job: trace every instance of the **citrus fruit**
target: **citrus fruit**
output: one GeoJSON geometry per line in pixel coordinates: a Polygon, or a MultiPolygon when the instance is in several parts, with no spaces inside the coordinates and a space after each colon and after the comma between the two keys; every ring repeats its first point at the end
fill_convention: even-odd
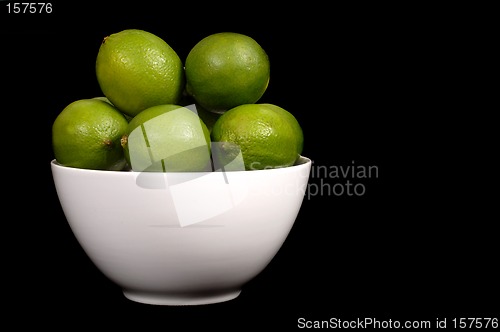
{"type": "Polygon", "coordinates": [[[96,61],[96,74],[99,85],[103,93],[117,109],[133,117],[141,111],[152,106],[163,104],[176,104],[181,97],[185,85],[184,68],[181,60],[175,51],[161,38],[149,32],[137,29],[127,29],[105,37],[99,49],[96,61]]]}
{"type": "Polygon", "coordinates": [[[222,114],[213,127],[211,137],[214,142],[220,142],[218,155],[225,160],[216,160],[221,164],[227,164],[241,152],[246,170],[253,170],[285,167],[293,165],[302,152],[303,142],[303,132],[296,118],[288,111],[274,104],[243,104],[235,107],[222,114]]]}
{"type": "Polygon", "coordinates": [[[284,118],[284,120],[288,121],[294,133],[297,133],[296,137],[297,139],[297,145],[296,143],[297,150],[297,154],[301,155],[303,148],[303,134],[302,129],[299,123],[295,117],[295,116],[281,107],[280,107],[276,105],[267,103],[263,103],[262,106],[270,107],[271,108],[277,113],[284,118]]]}
{"type": "Polygon", "coordinates": [[[52,136],[53,150],[56,161],[63,165],[71,167],[101,170],[122,170],[126,163],[120,139],[125,132],[128,123],[123,114],[107,102],[97,99],[82,99],[73,102],[66,106],[58,115],[53,123],[52,130],[52,136]]]}
{"type": "Polygon", "coordinates": [[[210,135],[206,126],[197,114],[185,107],[172,104],[165,104],[151,107],[139,113],[129,123],[121,143],[124,149],[126,159],[131,167],[135,171],[166,172],[178,172],[203,171],[211,169],[210,154],[210,135]]]}
{"type": "Polygon", "coordinates": [[[254,103],[260,99],[266,90],[270,79],[270,62],[267,54],[261,46],[251,37],[243,34],[231,32],[222,32],[209,35],[198,42],[189,52],[185,62],[186,91],[203,107],[209,111],[222,112],[239,105],[254,103]]]}

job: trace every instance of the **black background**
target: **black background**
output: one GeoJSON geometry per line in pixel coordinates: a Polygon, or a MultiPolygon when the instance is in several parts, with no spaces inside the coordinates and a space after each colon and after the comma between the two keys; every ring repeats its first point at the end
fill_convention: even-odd
{"type": "MultiPolygon", "coordinates": [[[[469,51],[486,46],[473,36],[466,7],[458,15],[454,8],[390,7],[358,5],[321,7],[303,4],[274,9],[258,2],[225,4],[213,3],[201,7],[193,3],[156,5],[148,2],[105,4],[53,2],[52,14],[7,14],[6,2],[1,2],[2,118],[7,127],[5,174],[9,174],[9,196],[20,204],[4,203],[15,211],[5,222],[8,247],[4,251],[10,308],[26,315],[16,323],[46,326],[82,324],[118,326],[199,327],[272,327],[296,328],[299,317],[314,320],[370,318],[399,320],[498,316],[498,233],[493,230],[499,214],[487,212],[497,195],[489,195],[481,185],[488,186],[493,153],[482,153],[479,148],[494,140],[480,107],[468,108],[469,97],[461,90],[471,72],[483,70],[480,62],[468,69],[469,51]],[[95,75],[95,60],[100,43],[106,35],[128,28],[144,29],[163,38],[184,60],[193,45],[211,32],[232,31],[250,35],[267,51],[271,62],[271,82],[261,101],[277,104],[292,112],[301,123],[305,137],[304,154],[318,166],[377,165],[379,177],[359,180],[367,190],[363,196],[316,195],[305,199],[289,238],[267,268],[244,287],[240,297],[226,303],[189,307],[174,307],[139,304],[126,299],[119,288],[106,279],[85,256],[67,224],[56,195],[49,164],[52,159],[51,126],[58,113],[73,100],[102,96],[95,75]],[[467,165],[480,166],[475,171],[467,165]]],[[[311,188],[320,185],[321,178],[310,178],[311,188]]],[[[343,179],[326,179],[331,185],[343,179]]]]}

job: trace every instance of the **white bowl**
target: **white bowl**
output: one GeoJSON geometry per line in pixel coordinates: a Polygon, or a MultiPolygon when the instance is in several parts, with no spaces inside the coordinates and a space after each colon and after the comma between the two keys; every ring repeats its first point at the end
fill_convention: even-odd
{"type": "Polygon", "coordinates": [[[93,263],[111,280],[122,288],[126,298],[137,302],[165,305],[194,305],[221,302],[236,298],[245,284],[261,272],[273,258],[283,244],[293,225],[302,203],[307,185],[311,164],[311,159],[301,157],[295,166],[276,169],[226,172],[164,173],[121,171],[100,171],[65,167],[52,160],[51,167],[56,190],[66,218],[76,238],[93,263]]]}

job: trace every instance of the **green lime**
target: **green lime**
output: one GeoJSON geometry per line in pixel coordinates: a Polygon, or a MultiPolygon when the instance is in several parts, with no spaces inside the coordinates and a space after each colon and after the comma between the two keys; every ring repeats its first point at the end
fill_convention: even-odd
{"type": "Polygon", "coordinates": [[[197,114],[188,108],[171,104],[152,106],[141,112],[131,120],[122,139],[122,144],[127,160],[133,171],[168,172],[206,171],[211,169],[210,148],[210,134],[205,124],[197,114]]]}
{"type": "Polygon", "coordinates": [[[297,150],[297,154],[301,155],[303,148],[303,132],[301,127],[295,116],[281,107],[280,107],[276,105],[267,103],[264,103],[260,105],[262,105],[268,107],[272,109],[285,119],[287,121],[288,121],[291,127],[293,132],[296,133],[297,142],[296,143],[297,150]]]}
{"type": "Polygon", "coordinates": [[[253,170],[285,167],[293,165],[301,154],[303,145],[303,132],[296,118],[289,112],[278,106],[271,104],[245,104],[234,107],[223,114],[216,122],[211,133],[211,137],[214,142],[220,142],[219,146],[220,150],[218,154],[222,160],[216,160],[221,164],[227,164],[241,153],[246,170],[253,170]]]}
{"type": "Polygon", "coordinates": [[[232,32],[222,32],[210,35],[199,41],[189,52],[185,62],[186,90],[200,105],[209,111],[213,111],[221,113],[236,106],[243,104],[255,103],[260,99],[266,90],[270,79],[270,62],[267,54],[261,46],[252,38],[246,35],[232,32]]]}
{"type": "Polygon", "coordinates": [[[110,35],[104,38],[98,52],[96,63],[96,74],[99,85],[104,94],[116,108],[130,116],[134,116],[144,109],[161,104],[176,104],[181,97],[185,85],[184,68],[181,60],[175,51],[161,38],[147,31],[135,29],[128,29],[110,35]]]}
{"type": "Polygon", "coordinates": [[[65,166],[80,168],[102,170],[122,170],[126,163],[120,140],[129,124],[123,114],[107,102],[96,99],[82,99],[73,102],[65,107],[58,115],[53,123],[52,130],[52,136],[53,150],[56,161],[65,166]]]}

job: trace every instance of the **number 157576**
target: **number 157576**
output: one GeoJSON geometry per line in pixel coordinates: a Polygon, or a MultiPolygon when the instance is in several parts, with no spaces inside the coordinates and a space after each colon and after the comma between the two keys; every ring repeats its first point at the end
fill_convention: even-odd
{"type": "Polygon", "coordinates": [[[9,14],[34,14],[39,13],[37,14],[45,13],[50,14],[52,11],[52,3],[26,3],[28,2],[16,3],[17,2],[11,3],[10,2],[6,4],[9,14]]]}
{"type": "Polygon", "coordinates": [[[498,318],[453,318],[452,320],[453,324],[453,328],[469,328],[467,329],[476,328],[491,328],[498,329],[499,325],[499,323],[498,318]]]}

